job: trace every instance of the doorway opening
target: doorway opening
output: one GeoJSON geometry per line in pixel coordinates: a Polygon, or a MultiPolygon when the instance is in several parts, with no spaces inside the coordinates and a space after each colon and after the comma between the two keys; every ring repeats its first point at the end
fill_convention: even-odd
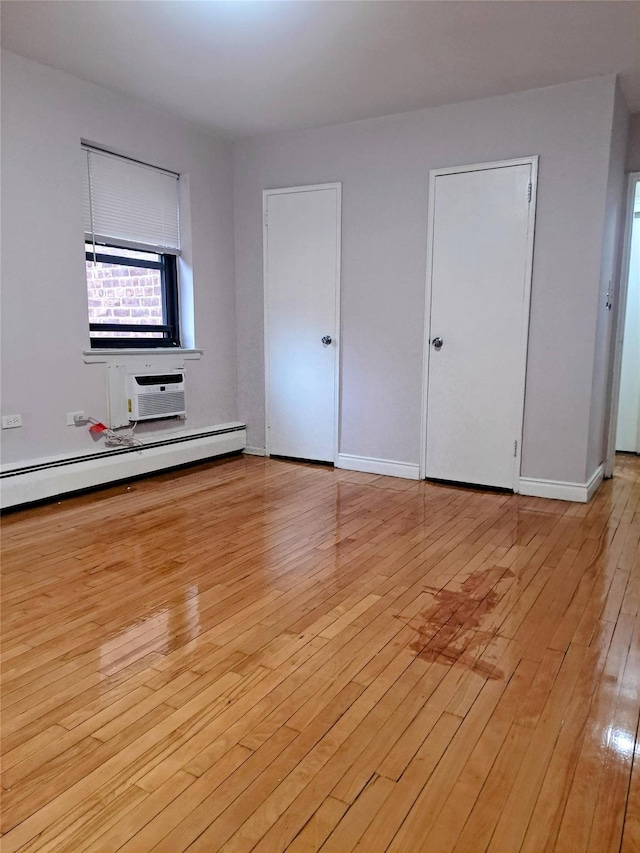
{"type": "Polygon", "coordinates": [[[616,369],[614,377],[612,424],[610,438],[608,465],[608,476],[613,474],[615,452],[640,454],[640,173],[632,173],[629,177],[626,217],[625,240],[620,286],[620,300],[616,346],[616,369]]]}
{"type": "Polygon", "coordinates": [[[640,179],[635,181],[631,227],[629,264],[627,270],[627,292],[622,351],[620,388],[615,450],[619,451],[640,453],[640,179]]]}

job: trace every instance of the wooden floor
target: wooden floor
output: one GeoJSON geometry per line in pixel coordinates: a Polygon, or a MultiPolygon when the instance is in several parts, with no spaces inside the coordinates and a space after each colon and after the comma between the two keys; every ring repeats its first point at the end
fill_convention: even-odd
{"type": "Polygon", "coordinates": [[[468,490],[250,457],[238,457],[9,515],[3,519],[3,851],[125,853],[194,851],[324,853],[445,853],[640,850],[640,564],[640,459],[620,456],[616,474],[587,505],[468,490]]]}

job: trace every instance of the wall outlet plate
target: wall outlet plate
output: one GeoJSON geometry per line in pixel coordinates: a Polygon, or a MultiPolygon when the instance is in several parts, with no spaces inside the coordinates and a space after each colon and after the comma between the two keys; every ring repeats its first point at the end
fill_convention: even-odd
{"type": "Polygon", "coordinates": [[[22,416],[19,414],[10,415],[2,416],[1,423],[3,429],[17,428],[22,426],[22,416]]]}
{"type": "Polygon", "coordinates": [[[70,412],[66,412],[66,424],[69,426],[73,426],[79,423],[84,423],[86,419],[85,417],[85,413],[82,409],[78,411],[70,412]]]}

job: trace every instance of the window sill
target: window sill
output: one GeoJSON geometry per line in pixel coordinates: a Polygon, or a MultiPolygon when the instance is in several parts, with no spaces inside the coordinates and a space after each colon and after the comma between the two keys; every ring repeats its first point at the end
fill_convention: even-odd
{"type": "Polygon", "coordinates": [[[199,349],[163,348],[119,348],[109,349],[106,348],[102,349],[83,350],[84,363],[108,363],[114,360],[126,358],[143,356],[147,358],[167,358],[178,357],[184,360],[200,360],[203,350],[199,349]]]}

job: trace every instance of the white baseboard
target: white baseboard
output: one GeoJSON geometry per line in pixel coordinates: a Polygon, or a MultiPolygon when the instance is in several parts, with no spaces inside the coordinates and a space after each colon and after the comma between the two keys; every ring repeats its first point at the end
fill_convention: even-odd
{"type": "Polygon", "coordinates": [[[266,456],[266,449],[262,448],[250,446],[246,446],[243,451],[244,454],[257,456],[264,457],[266,456]]]}
{"type": "Polygon", "coordinates": [[[335,467],[342,469],[402,478],[415,480],[419,479],[419,465],[417,464],[350,455],[348,454],[339,454],[335,467]]]}
{"type": "Polygon", "coordinates": [[[604,465],[601,464],[586,483],[577,483],[520,477],[518,492],[523,495],[585,503],[590,500],[603,480],[604,476],[604,465]]]}
{"type": "Polygon", "coordinates": [[[145,446],[93,453],[72,458],[60,457],[41,458],[22,465],[5,466],[0,483],[0,507],[4,509],[130,478],[244,449],[246,441],[246,429],[244,424],[232,423],[201,430],[185,432],[161,439],[147,439],[145,446]]]}
{"type": "Polygon", "coordinates": [[[587,483],[587,502],[590,501],[593,496],[604,479],[605,468],[604,463],[601,463],[587,483]]]}

